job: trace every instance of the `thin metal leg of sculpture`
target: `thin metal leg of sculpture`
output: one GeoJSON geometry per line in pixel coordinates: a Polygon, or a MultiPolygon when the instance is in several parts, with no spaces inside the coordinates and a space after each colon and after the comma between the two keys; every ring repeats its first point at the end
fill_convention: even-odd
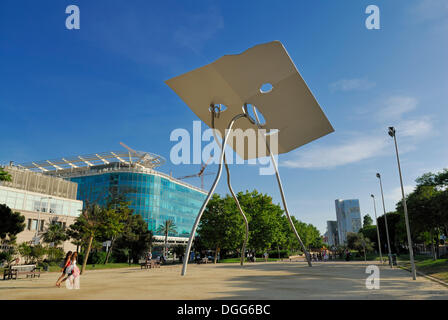
{"type": "Polygon", "coordinates": [[[246,114],[238,114],[231,120],[229,124],[222,143],[221,153],[218,171],[212,186],[199,212],[198,216],[197,216],[190,235],[185,254],[183,264],[181,275],[184,276],[186,273],[188,263],[191,249],[193,240],[198,226],[203,213],[219,181],[222,171],[222,167],[224,156],[225,145],[230,134],[231,129],[234,125],[235,121],[241,118],[246,117],[246,114]]]}
{"type": "Polygon", "coordinates": [[[283,204],[284,209],[289,222],[291,227],[303,250],[307,260],[309,266],[312,267],[311,258],[298,233],[291,219],[287,205],[282,185],[279,173],[275,159],[275,158],[270,149],[267,140],[266,141],[266,146],[270,154],[271,160],[273,164],[276,174],[276,176],[283,204]]]}
{"type": "MultiPolygon", "coordinates": [[[[287,205],[279,173],[275,158],[271,150],[267,139],[265,139],[266,148],[269,152],[271,159],[273,165],[276,173],[276,176],[285,212],[291,227],[299,242],[302,248],[307,259],[308,265],[312,268],[311,258],[298,233],[291,219],[287,205]]],[[[245,117],[251,122],[256,125],[260,129],[262,128],[260,124],[261,123],[257,113],[256,109],[252,109],[255,116],[256,121],[253,121],[250,116],[245,117]]],[[[245,114],[248,115],[248,107],[246,103],[243,110],[245,114]]]]}
{"type": "Polygon", "coordinates": [[[227,173],[227,181],[228,187],[237,205],[239,211],[243,218],[245,223],[246,233],[245,239],[243,243],[241,254],[241,261],[240,263],[242,267],[244,263],[245,251],[248,240],[249,229],[247,217],[245,215],[235,194],[232,188],[230,178],[230,173],[228,165],[225,156],[224,157],[224,162],[227,173]]]}
{"type": "MultiPolygon", "coordinates": [[[[235,194],[231,185],[230,175],[230,171],[227,163],[225,154],[223,159],[225,166],[227,174],[227,181],[228,187],[237,206],[240,213],[243,218],[245,225],[245,232],[246,230],[245,238],[243,242],[241,253],[241,261],[240,263],[242,267],[244,264],[245,252],[248,240],[249,232],[248,220],[241,207],[238,199],[235,194]]],[[[215,117],[219,116],[220,109],[218,107],[218,113],[216,113],[216,108],[213,104],[211,107],[211,122],[213,131],[213,135],[216,142],[219,146],[217,135],[215,133],[215,117]]]]}

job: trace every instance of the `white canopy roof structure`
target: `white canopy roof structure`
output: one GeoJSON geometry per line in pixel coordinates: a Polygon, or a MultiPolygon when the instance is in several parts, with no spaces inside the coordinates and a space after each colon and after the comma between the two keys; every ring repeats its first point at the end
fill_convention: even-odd
{"type": "Polygon", "coordinates": [[[166,160],[161,156],[147,152],[137,151],[131,149],[128,151],[113,151],[91,154],[54,159],[37,161],[21,164],[19,166],[26,169],[34,171],[44,172],[64,170],[68,170],[73,168],[90,167],[101,165],[106,165],[115,162],[119,162],[128,165],[132,165],[132,164],[146,168],[154,168],[163,165],[166,160]]]}

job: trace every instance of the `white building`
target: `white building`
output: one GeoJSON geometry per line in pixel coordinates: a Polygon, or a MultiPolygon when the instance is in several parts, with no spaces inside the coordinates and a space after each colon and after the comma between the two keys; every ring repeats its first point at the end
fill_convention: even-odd
{"type": "MultiPolygon", "coordinates": [[[[38,241],[41,243],[42,236],[50,224],[55,223],[60,224],[64,229],[72,224],[81,213],[83,206],[83,201],[76,200],[77,188],[76,183],[59,178],[53,177],[11,166],[7,166],[3,168],[13,177],[11,182],[4,181],[0,182],[0,204],[6,204],[12,211],[19,212],[25,216],[26,229],[17,235],[17,243],[19,244],[23,242],[34,243],[38,241]]],[[[62,248],[66,251],[77,249],[70,241],[65,241],[62,248]]]]}

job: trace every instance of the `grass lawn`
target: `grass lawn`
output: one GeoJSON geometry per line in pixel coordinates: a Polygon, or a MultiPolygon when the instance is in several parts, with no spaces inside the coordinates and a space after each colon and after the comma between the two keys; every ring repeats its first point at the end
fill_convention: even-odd
{"type": "MultiPolygon", "coordinates": [[[[425,256],[421,256],[417,255],[415,258],[417,272],[418,271],[444,281],[448,283],[448,259],[439,259],[434,261],[431,257],[425,256]]],[[[400,265],[405,267],[410,268],[410,263],[408,255],[403,255],[398,258],[400,265]]]]}
{"type": "MultiPolygon", "coordinates": [[[[366,260],[369,261],[380,261],[380,256],[375,254],[366,254],[366,260]]],[[[357,255],[357,252],[351,252],[352,255],[350,260],[353,261],[364,261],[364,255],[359,256],[355,256],[357,255]]],[[[387,255],[383,255],[383,260],[387,260],[387,255]]],[[[343,258],[342,260],[344,260],[343,258]]]]}

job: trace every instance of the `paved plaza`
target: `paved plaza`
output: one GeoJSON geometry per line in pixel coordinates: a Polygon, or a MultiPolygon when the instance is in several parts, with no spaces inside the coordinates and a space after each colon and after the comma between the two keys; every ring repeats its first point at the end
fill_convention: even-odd
{"type": "Polygon", "coordinates": [[[311,269],[303,262],[271,262],[248,264],[241,268],[238,264],[197,265],[191,264],[185,277],[180,276],[181,265],[163,266],[159,269],[141,270],[137,268],[112,269],[88,271],[81,277],[81,290],[68,290],[64,287],[56,288],[54,284],[59,274],[55,273],[42,273],[41,278],[0,281],[0,300],[13,299],[448,299],[448,288],[419,276],[416,281],[411,280],[410,273],[398,268],[391,269],[386,266],[380,266],[380,290],[366,290],[365,281],[368,276],[365,272],[367,264],[363,262],[318,262],[311,269]]]}

